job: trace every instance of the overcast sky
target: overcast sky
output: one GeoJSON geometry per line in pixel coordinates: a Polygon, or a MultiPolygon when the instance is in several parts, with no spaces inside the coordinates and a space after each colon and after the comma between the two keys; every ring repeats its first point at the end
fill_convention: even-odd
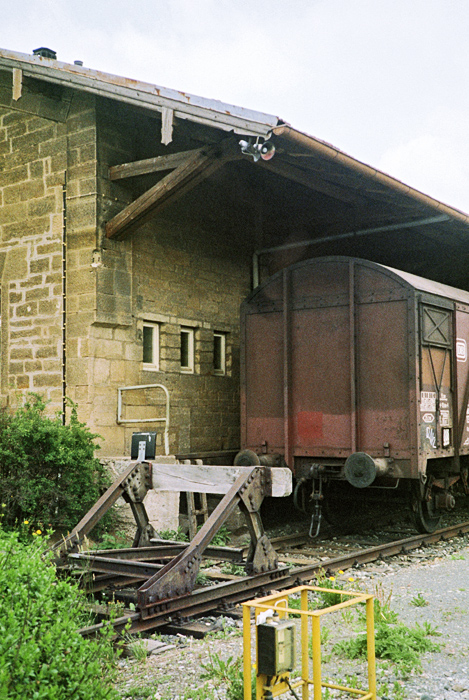
{"type": "Polygon", "coordinates": [[[469,0],[1,0],[0,48],[29,53],[42,45],[54,49],[62,61],[82,60],[85,66],[273,114],[291,123],[295,127],[337,146],[354,157],[376,167],[453,206],[469,212],[469,87],[469,0]]]}

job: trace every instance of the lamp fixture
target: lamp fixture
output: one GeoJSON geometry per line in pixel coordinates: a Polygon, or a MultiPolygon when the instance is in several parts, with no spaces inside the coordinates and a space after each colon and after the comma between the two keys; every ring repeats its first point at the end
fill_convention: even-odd
{"type": "Polygon", "coordinates": [[[241,152],[246,155],[251,156],[255,162],[261,159],[268,162],[275,154],[275,147],[271,142],[267,141],[260,142],[258,137],[254,143],[250,138],[248,141],[244,140],[238,141],[241,148],[241,152]]]}

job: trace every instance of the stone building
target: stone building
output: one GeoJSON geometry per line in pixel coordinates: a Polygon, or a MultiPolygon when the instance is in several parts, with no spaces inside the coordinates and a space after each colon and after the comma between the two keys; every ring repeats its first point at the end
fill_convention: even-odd
{"type": "Polygon", "coordinates": [[[347,254],[361,256],[468,289],[468,217],[284,123],[277,117],[59,62],[50,50],[40,49],[30,56],[0,49],[0,259],[1,281],[1,397],[4,405],[12,405],[29,390],[49,398],[51,410],[65,410],[66,396],[78,405],[79,418],[102,437],[102,455],[129,455],[132,432],[157,430],[157,454],[165,451],[164,422],[152,422],[166,415],[166,395],[170,396],[166,451],[176,454],[234,451],[239,447],[239,305],[256,283],[286,264],[312,255],[347,254]]]}

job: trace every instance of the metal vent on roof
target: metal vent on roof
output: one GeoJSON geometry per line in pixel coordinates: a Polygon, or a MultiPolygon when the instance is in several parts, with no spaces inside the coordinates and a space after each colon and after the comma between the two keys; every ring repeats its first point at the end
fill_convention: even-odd
{"type": "Polygon", "coordinates": [[[39,56],[50,59],[57,59],[57,55],[56,52],[46,47],[41,47],[34,50],[33,51],[33,55],[35,56],[39,56]]]}

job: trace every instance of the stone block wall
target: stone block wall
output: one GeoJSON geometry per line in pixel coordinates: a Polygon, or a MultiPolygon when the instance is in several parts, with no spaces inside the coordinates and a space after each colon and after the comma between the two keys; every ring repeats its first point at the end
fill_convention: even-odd
{"type": "Polygon", "coordinates": [[[0,107],[0,251],[2,263],[1,306],[2,329],[1,338],[2,371],[1,388],[3,403],[11,402],[17,394],[28,390],[43,394],[56,408],[62,405],[62,331],[63,327],[62,284],[63,256],[62,236],[63,226],[62,209],[64,176],[66,157],[64,146],[66,130],[65,125],[0,107]]]}
{"type": "MultiPolygon", "coordinates": [[[[245,245],[250,233],[240,226],[235,213],[226,211],[226,201],[215,198],[212,183],[201,184],[142,227],[122,240],[107,240],[104,234],[104,223],[152,184],[147,180],[109,182],[107,166],[154,155],[161,127],[155,118],[133,117],[133,131],[129,132],[129,112],[125,108],[112,112],[112,122],[106,114],[105,102],[98,117],[99,197],[101,232],[101,265],[97,272],[97,307],[109,309],[107,317],[99,316],[94,328],[97,344],[102,351],[94,389],[99,392],[103,403],[94,412],[96,430],[107,437],[107,449],[118,440],[118,452],[129,453],[132,432],[157,430],[157,449],[163,453],[163,429],[151,423],[124,424],[119,435],[115,429],[117,386],[164,384],[170,393],[170,453],[181,453],[236,449],[239,445],[239,305],[249,291],[251,249],[245,245]],[[159,370],[144,368],[143,360],[142,330],[144,322],[157,323],[159,328],[159,370]],[[181,326],[194,330],[194,373],[181,372],[181,326]],[[213,366],[214,332],[224,333],[226,338],[226,372],[218,377],[213,366]],[[107,298],[112,291],[112,309],[107,298]]],[[[164,394],[156,388],[124,393],[125,417],[142,419],[164,415],[164,394]]],[[[173,145],[173,150],[185,150],[192,146],[181,140],[173,145]]]]}
{"type": "MultiPolygon", "coordinates": [[[[0,107],[0,262],[2,266],[1,301],[2,330],[1,343],[2,365],[1,390],[3,403],[15,404],[26,391],[35,391],[50,401],[50,411],[62,409],[64,393],[72,399],[81,401],[80,387],[89,385],[88,353],[90,328],[96,314],[96,280],[90,272],[90,264],[96,244],[96,136],[94,99],[75,95],[69,102],[66,115],[58,102],[57,121],[6,107],[0,107]]],[[[86,420],[86,410],[81,412],[81,418],[86,420]]]]}
{"type": "MultiPolygon", "coordinates": [[[[117,388],[136,385],[163,384],[170,392],[170,453],[237,449],[239,442],[239,305],[250,289],[250,219],[229,204],[215,181],[202,183],[135,233],[119,241],[105,238],[104,223],[149,187],[148,178],[111,183],[107,167],[167,151],[159,143],[159,119],[93,96],[69,91],[66,100],[58,101],[55,119],[51,99],[47,104],[47,118],[6,106],[0,108],[0,226],[2,403],[12,403],[27,391],[36,391],[51,401],[50,410],[62,409],[64,394],[78,404],[78,418],[103,437],[102,455],[129,455],[132,432],[155,430],[155,423],[117,425],[117,388]],[[144,322],[158,323],[160,343],[158,371],[143,366],[142,330],[144,322]],[[194,331],[194,372],[182,373],[180,359],[181,326],[194,331]],[[226,371],[222,377],[213,371],[214,332],[226,334],[226,371]]],[[[152,388],[125,393],[125,417],[147,420],[165,413],[164,393],[152,388]]],[[[173,151],[195,147],[186,132],[176,129],[173,151]]],[[[158,424],[158,453],[164,453],[163,430],[158,424]]]]}

